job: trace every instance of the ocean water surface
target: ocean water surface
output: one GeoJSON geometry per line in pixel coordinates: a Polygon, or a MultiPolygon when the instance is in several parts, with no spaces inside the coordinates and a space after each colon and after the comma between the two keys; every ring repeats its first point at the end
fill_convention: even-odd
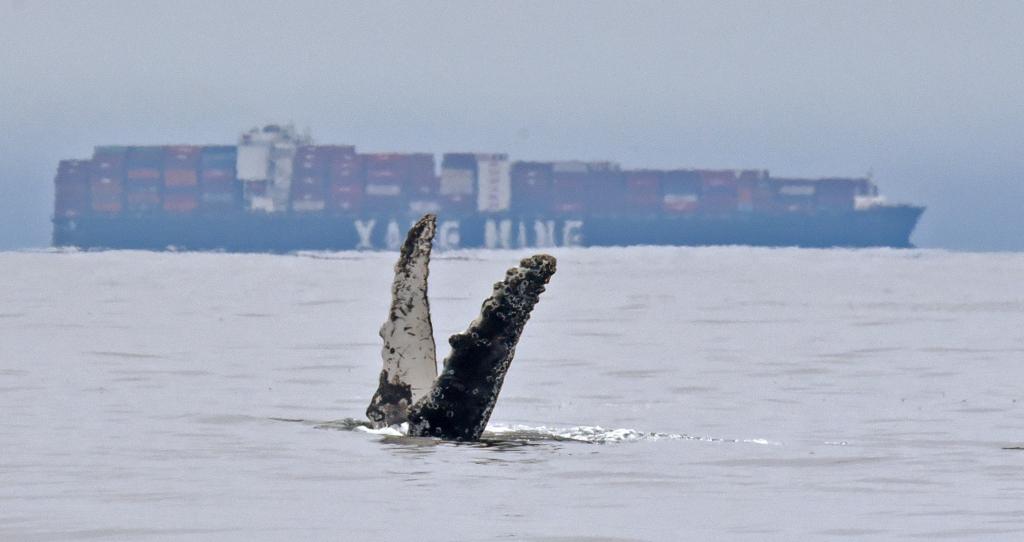
{"type": "MultiPolygon", "coordinates": [[[[0,252],[0,540],[523,540],[532,541],[936,539],[1019,540],[1024,536],[1024,449],[1024,395],[1024,255],[931,251],[641,247],[624,249],[558,249],[559,269],[528,324],[484,442],[459,445],[358,428],[381,368],[377,330],[387,313],[394,253],[309,253],[270,255],[121,252],[0,252]]],[[[447,353],[446,337],[467,327],[495,281],[525,253],[506,251],[437,252],[431,267],[430,293],[439,355],[447,353]]]]}

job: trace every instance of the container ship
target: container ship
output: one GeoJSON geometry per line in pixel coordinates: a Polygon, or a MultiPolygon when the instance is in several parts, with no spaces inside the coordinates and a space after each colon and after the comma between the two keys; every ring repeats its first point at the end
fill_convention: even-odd
{"type": "Polygon", "coordinates": [[[771,176],[767,170],[700,169],[625,169],[615,162],[575,161],[512,161],[506,153],[448,152],[437,159],[431,153],[359,153],[352,145],[320,145],[290,126],[269,125],[242,133],[236,145],[97,146],[90,160],[61,160],[55,178],[53,245],[87,248],[275,252],[306,250],[397,249],[409,224],[426,212],[438,214],[437,246],[442,249],[654,245],[738,245],[819,247],[910,247],[910,237],[924,207],[887,204],[870,178],[792,178],[771,176]]]}

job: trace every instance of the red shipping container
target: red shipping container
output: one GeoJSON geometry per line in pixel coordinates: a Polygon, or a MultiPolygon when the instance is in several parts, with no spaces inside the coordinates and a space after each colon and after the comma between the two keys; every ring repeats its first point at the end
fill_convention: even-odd
{"type": "Polygon", "coordinates": [[[354,213],[361,210],[363,197],[363,187],[361,184],[339,183],[332,183],[330,187],[329,200],[328,204],[330,209],[343,213],[354,213]]]}
{"type": "Polygon", "coordinates": [[[668,214],[685,214],[692,213],[698,210],[703,189],[701,176],[698,172],[690,170],[671,170],[663,173],[663,187],[662,210],[668,214]]]}
{"type": "Polygon", "coordinates": [[[100,214],[119,214],[123,209],[123,198],[124,164],[126,149],[122,147],[97,147],[94,152],[89,180],[90,192],[90,205],[93,212],[100,214]]]}
{"type": "Polygon", "coordinates": [[[292,186],[290,190],[292,200],[298,200],[311,199],[324,200],[327,188],[328,174],[332,163],[342,157],[354,153],[354,147],[348,146],[300,146],[297,151],[293,164],[292,186]]]}
{"type": "Polygon", "coordinates": [[[401,195],[403,187],[406,183],[409,176],[409,164],[408,155],[393,153],[362,155],[365,166],[367,187],[366,194],[370,196],[397,196],[401,195]],[[376,185],[380,188],[370,188],[376,185]]]}
{"type": "Polygon", "coordinates": [[[660,209],[662,203],[661,180],[661,172],[654,170],[637,170],[625,172],[626,180],[626,190],[625,209],[632,214],[644,215],[657,213],[660,209]]]}
{"type": "Polygon", "coordinates": [[[90,183],[90,189],[91,207],[94,212],[106,214],[112,214],[121,213],[123,206],[123,188],[119,179],[116,180],[108,177],[94,177],[90,183]]]}
{"type": "Polygon", "coordinates": [[[339,147],[333,147],[329,155],[328,166],[328,178],[330,182],[340,182],[344,184],[363,183],[363,169],[361,157],[355,153],[354,147],[339,147]]]}
{"type": "Polygon", "coordinates": [[[561,161],[552,163],[551,206],[551,211],[557,214],[582,214],[585,210],[585,202],[586,178],[590,168],[585,162],[577,161],[561,161]]]}
{"type": "Polygon", "coordinates": [[[125,178],[129,183],[153,181],[161,180],[165,151],[163,147],[156,147],[144,146],[142,147],[130,147],[127,154],[126,161],[126,171],[125,178]]]}
{"type": "Polygon", "coordinates": [[[736,170],[698,170],[701,181],[701,202],[700,207],[703,212],[711,214],[727,214],[735,212],[738,207],[738,176],[736,170]]]}
{"type": "Polygon", "coordinates": [[[199,168],[202,148],[198,146],[186,145],[164,146],[164,169],[172,169],[195,170],[199,168]]]}
{"type": "Polygon", "coordinates": [[[297,150],[293,162],[293,176],[314,177],[322,177],[326,175],[330,158],[331,148],[326,146],[300,146],[297,150]]]}
{"type": "Polygon", "coordinates": [[[696,172],[700,177],[703,189],[723,189],[730,190],[734,189],[737,183],[738,177],[736,170],[697,170],[696,172]]]}
{"type": "Polygon", "coordinates": [[[162,174],[161,170],[153,168],[140,168],[127,170],[125,177],[126,181],[130,184],[139,183],[146,183],[161,180],[162,174]]]}
{"type": "Polygon", "coordinates": [[[200,179],[202,183],[217,182],[228,182],[233,181],[235,177],[235,173],[234,169],[218,167],[214,167],[210,168],[205,168],[200,171],[200,179]]]}
{"type": "MultiPolygon", "coordinates": [[[[405,155],[390,153],[388,154],[375,154],[363,155],[367,184],[379,184],[383,186],[397,186],[399,191],[408,174],[408,164],[405,155]]],[[[391,194],[371,194],[375,195],[393,195],[391,194]]],[[[397,191],[394,195],[399,195],[397,191]]]]}
{"type": "Polygon", "coordinates": [[[332,156],[329,165],[327,187],[326,185],[327,199],[326,205],[329,210],[343,214],[356,213],[361,209],[364,194],[365,180],[361,159],[356,154],[347,154],[338,152],[332,156]]]}
{"type": "Polygon", "coordinates": [[[174,188],[181,187],[194,187],[198,185],[198,174],[196,170],[166,169],[163,177],[165,186],[174,188]]]}
{"type": "Polygon", "coordinates": [[[91,196],[91,208],[94,213],[103,214],[119,214],[122,210],[123,206],[123,202],[120,195],[115,196],[111,194],[99,193],[94,192],[91,196]]]}
{"type": "Polygon", "coordinates": [[[395,153],[363,154],[366,174],[366,182],[362,204],[364,209],[376,212],[389,213],[399,213],[404,211],[406,207],[406,193],[410,169],[410,163],[408,155],[395,153]]]}
{"type": "Polygon", "coordinates": [[[196,190],[175,190],[173,191],[165,191],[162,202],[163,210],[168,213],[177,214],[186,214],[195,212],[199,206],[199,192],[196,190]]]}
{"type": "Polygon", "coordinates": [[[149,182],[145,184],[131,185],[124,190],[124,202],[126,210],[134,212],[151,212],[161,208],[161,195],[159,185],[153,182],[149,182]]]}
{"type": "Polygon", "coordinates": [[[554,171],[552,177],[551,202],[551,210],[556,214],[567,215],[578,215],[584,213],[586,209],[585,193],[587,176],[587,172],[565,171],[554,171]]]}
{"type": "Polygon", "coordinates": [[[201,153],[201,146],[169,146],[164,148],[164,166],[163,174],[164,186],[171,187],[193,187],[198,185],[199,179],[198,171],[201,153]]]}

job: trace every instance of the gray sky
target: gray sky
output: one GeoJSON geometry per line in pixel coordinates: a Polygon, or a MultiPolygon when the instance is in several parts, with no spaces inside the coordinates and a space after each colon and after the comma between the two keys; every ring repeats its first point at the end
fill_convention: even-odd
{"type": "Polygon", "coordinates": [[[294,121],[325,143],[352,143],[364,150],[432,151],[489,150],[510,152],[514,158],[614,159],[626,166],[761,167],[780,175],[861,175],[870,170],[889,200],[922,203],[929,207],[912,240],[920,246],[983,250],[1024,248],[1024,2],[508,2],[389,2],[123,1],[57,2],[0,0],[0,248],[45,246],[49,243],[53,176],[59,158],[88,157],[95,144],[233,143],[242,129],[270,121],[294,121]]]}

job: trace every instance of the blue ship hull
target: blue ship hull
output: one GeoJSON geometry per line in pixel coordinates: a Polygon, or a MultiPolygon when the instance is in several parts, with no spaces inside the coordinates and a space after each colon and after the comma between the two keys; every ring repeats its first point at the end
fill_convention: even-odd
{"type": "MultiPolygon", "coordinates": [[[[910,237],[924,207],[901,205],[846,212],[802,214],[773,214],[737,213],[725,216],[691,216],[636,218],[615,217],[543,218],[505,215],[461,217],[439,216],[437,243],[440,249],[477,248],[543,248],[557,246],[610,246],[655,245],[681,246],[726,245],[821,247],[911,247],[910,237]]],[[[313,214],[273,215],[241,212],[233,214],[201,215],[125,215],[54,219],[53,245],[86,248],[166,250],[220,250],[234,252],[289,252],[299,250],[397,249],[407,228],[418,217],[352,216],[313,214]]]]}

